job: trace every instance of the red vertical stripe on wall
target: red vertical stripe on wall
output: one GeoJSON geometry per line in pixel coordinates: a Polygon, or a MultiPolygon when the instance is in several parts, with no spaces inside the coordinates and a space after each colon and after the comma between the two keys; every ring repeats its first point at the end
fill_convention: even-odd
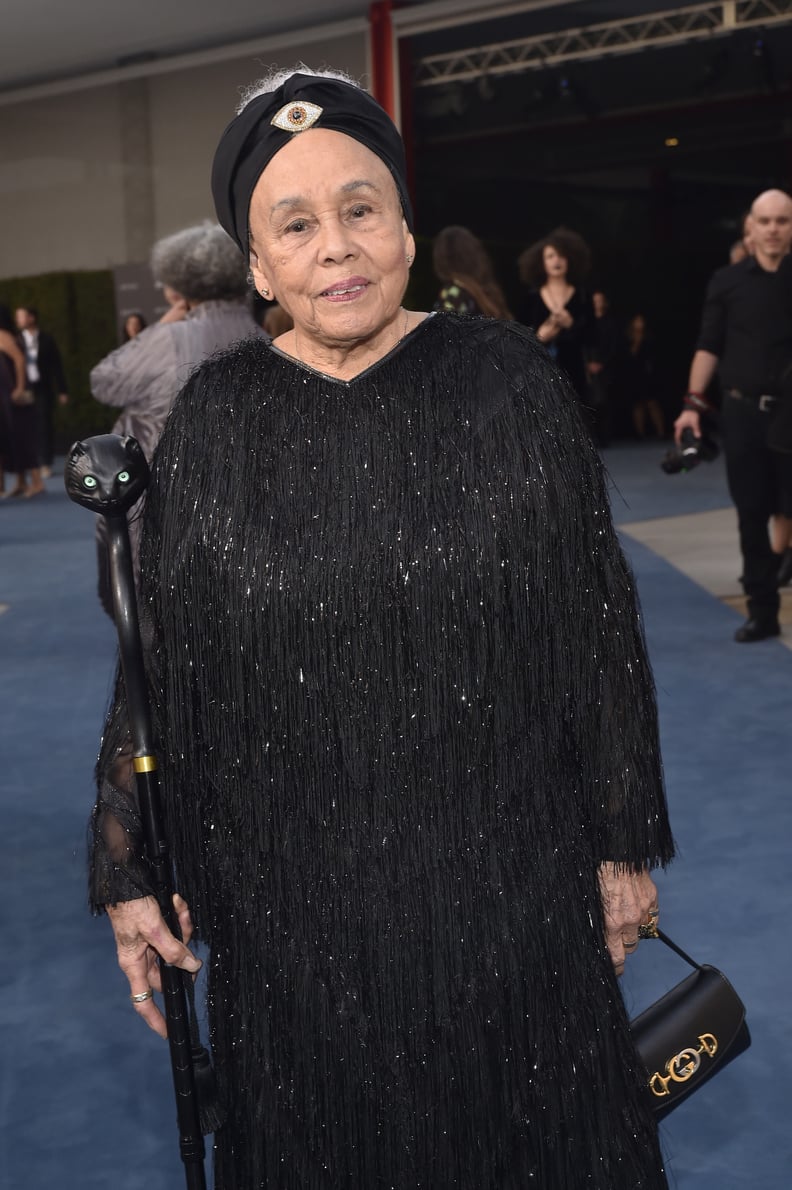
{"type": "Polygon", "coordinates": [[[393,35],[391,19],[392,0],[376,0],[371,5],[369,11],[372,71],[372,91],[375,98],[394,120],[396,119],[395,104],[395,93],[393,73],[393,35]]]}
{"type": "Polygon", "coordinates": [[[400,79],[399,93],[400,99],[401,132],[405,148],[408,190],[413,204],[413,211],[417,221],[415,186],[415,164],[413,82],[412,59],[412,44],[410,39],[400,39],[398,43],[398,64],[400,79]]]}

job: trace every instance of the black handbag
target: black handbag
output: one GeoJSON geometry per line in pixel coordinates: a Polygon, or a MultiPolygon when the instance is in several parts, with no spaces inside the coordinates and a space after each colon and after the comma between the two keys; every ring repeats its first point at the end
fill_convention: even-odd
{"type": "Polygon", "coordinates": [[[748,1047],[751,1040],[745,1017],[745,1006],[722,972],[709,965],[697,963],[658,929],[656,936],[694,968],[693,973],[672,988],[631,1022],[634,1042],[648,1075],[648,1086],[657,1119],[662,1118],[748,1047]]]}

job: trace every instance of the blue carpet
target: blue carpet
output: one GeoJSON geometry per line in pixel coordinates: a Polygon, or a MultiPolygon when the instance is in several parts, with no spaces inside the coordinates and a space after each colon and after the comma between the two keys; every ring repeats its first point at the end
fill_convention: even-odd
{"type": "MultiPolygon", "coordinates": [[[[140,1024],[129,1007],[126,982],[115,966],[109,925],[89,918],[84,906],[84,836],[97,738],[112,678],[114,647],[113,629],[96,604],[92,516],[68,502],[56,477],[40,500],[0,504],[0,603],[9,607],[0,617],[1,883],[4,943],[0,1006],[3,1060],[0,1078],[0,1187],[4,1190],[173,1190],[182,1184],[166,1047],[140,1024]]],[[[792,911],[789,694],[792,683],[792,652],[773,641],[740,647],[730,639],[739,617],[649,551],[625,538],[637,578],[657,683],[669,797],[681,857],[660,880],[663,927],[696,957],[724,969],[747,1004],[754,1045],[749,1051],[667,1120],[662,1131],[672,1185],[682,1190],[781,1190],[790,1184],[792,1149],[787,1090],[792,1085],[791,956],[787,932],[792,911]]],[[[722,507],[727,503],[720,461],[684,476],[665,476],[657,465],[665,445],[612,447],[604,455],[615,486],[614,513],[620,523],[722,507]]],[[[630,1010],[635,1013],[688,972],[660,943],[643,943],[629,965],[623,988],[630,1010]]]]}
{"type": "Polygon", "coordinates": [[[660,468],[660,462],[672,444],[650,440],[638,443],[619,443],[603,451],[602,457],[611,480],[612,512],[617,524],[717,510],[730,505],[726,486],[724,465],[722,455],[711,463],[701,463],[690,472],[667,476],[660,468]]]}

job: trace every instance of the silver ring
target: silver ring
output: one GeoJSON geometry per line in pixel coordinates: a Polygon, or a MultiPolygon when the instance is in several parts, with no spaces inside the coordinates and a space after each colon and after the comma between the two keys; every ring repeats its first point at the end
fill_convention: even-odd
{"type": "Polygon", "coordinates": [[[622,944],[625,951],[633,951],[637,948],[639,940],[638,938],[633,939],[635,940],[627,941],[623,940],[622,944]]]}
{"type": "Polygon", "coordinates": [[[131,994],[130,997],[133,1003],[138,1004],[153,998],[153,991],[150,987],[147,991],[141,993],[131,994]]]}

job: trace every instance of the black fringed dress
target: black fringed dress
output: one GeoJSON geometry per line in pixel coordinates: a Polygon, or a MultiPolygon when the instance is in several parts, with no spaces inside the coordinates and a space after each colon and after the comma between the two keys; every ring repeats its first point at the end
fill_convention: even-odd
{"type": "MultiPolygon", "coordinates": [[[[610,520],[601,468],[566,383],[528,332],[515,325],[440,313],[426,320],[379,363],[348,383],[324,376],[255,340],[206,363],[191,379],[172,412],[155,461],[144,550],[145,601],[166,803],[180,885],[211,952],[209,1006],[215,1061],[232,1113],[216,1140],[216,1190],[646,1190],[666,1186],[657,1138],[604,939],[596,871],[602,860],[661,865],[673,856],[661,779],[653,689],[629,575],[610,520]]],[[[123,743],[123,697],[110,714],[100,768],[92,894],[96,906],[147,890],[134,803],[113,781],[113,758],[123,743]]]]}

